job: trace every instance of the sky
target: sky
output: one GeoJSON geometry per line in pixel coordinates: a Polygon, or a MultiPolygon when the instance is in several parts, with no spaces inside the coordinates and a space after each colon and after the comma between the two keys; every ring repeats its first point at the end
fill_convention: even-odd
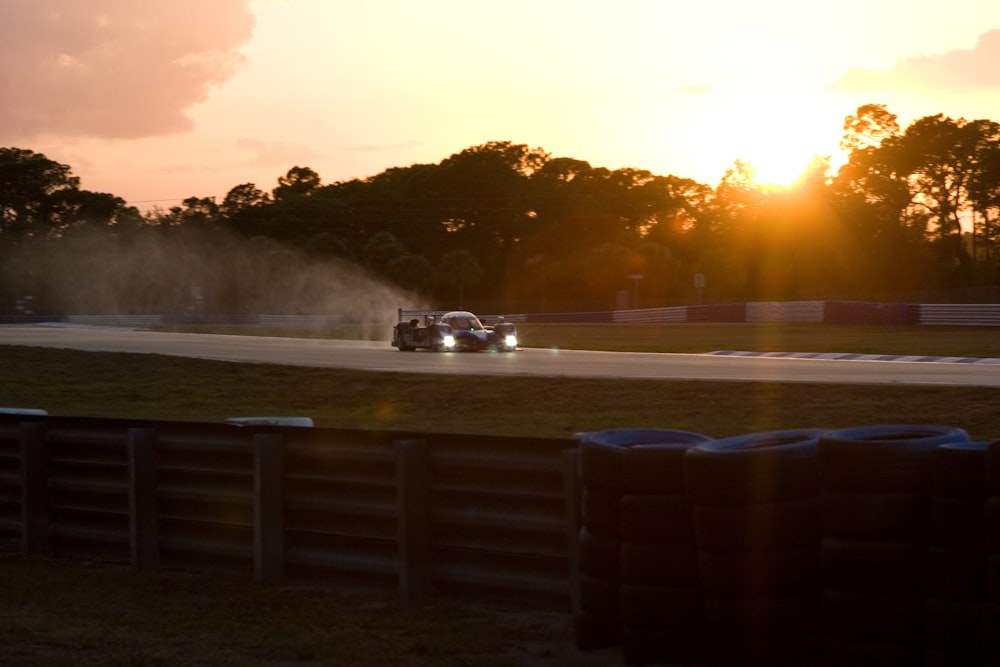
{"type": "Polygon", "coordinates": [[[115,194],[143,210],[174,207],[187,197],[214,197],[220,203],[231,188],[249,182],[268,192],[291,167],[311,167],[325,184],[373,176],[389,168],[436,163],[465,149],[494,141],[509,141],[610,169],[635,168],[716,185],[736,160],[750,162],[763,182],[790,184],[816,154],[838,162],[843,120],[865,103],[885,104],[904,126],[926,115],[1000,120],[1000,2],[952,0],[946,6],[927,0],[842,0],[836,3],[808,3],[801,0],[509,0],[492,4],[460,0],[0,0],[0,146],[32,150],[71,167],[84,189],[115,194]]]}

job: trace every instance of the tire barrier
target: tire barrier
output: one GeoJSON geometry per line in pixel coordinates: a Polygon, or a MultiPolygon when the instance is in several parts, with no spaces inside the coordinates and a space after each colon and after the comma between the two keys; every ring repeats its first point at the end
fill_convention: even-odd
{"type": "Polygon", "coordinates": [[[822,429],[805,429],[758,433],[716,440],[693,447],[683,458],[687,490],[693,501],[700,576],[706,599],[706,620],[712,632],[706,663],[712,665],[803,665],[815,660],[820,647],[819,591],[820,504],[819,500],[817,446],[822,429]]]}
{"type": "Polygon", "coordinates": [[[983,546],[986,558],[986,572],[985,598],[982,608],[982,650],[985,656],[995,658],[1000,655],[1000,440],[988,443],[986,451],[986,501],[983,511],[983,546]]]}
{"type": "Polygon", "coordinates": [[[575,617],[578,649],[620,647],[627,665],[859,667],[974,665],[1000,664],[1000,442],[973,442],[964,429],[932,425],[878,425],[836,430],[808,429],[754,433],[730,438],[689,440],[656,447],[643,435],[657,432],[626,429],[584,434],[580,443],[583,519],[579,532],[581,612],[575,617]]]}
{"type": "Polygon", "coordinates": [[[698,444],[711,441],[709,436],[677,430],[621,428],[580,434],[581,524],[579,532],[579,610],[574,620],[577,647],[584,651],[620,645],[625,662],[631,666],[652,663],[692,663],[698,661],[706,643],[702,609],[703,595],[699,584],[691,502],[685,490],[682,462],[685,451],[698,444]]]}
{"type": "Polygon", "coordinates": [[[822,604],[825,662],[830,666],[920,665],[924,657],[924,611],[929,518],[934,476],[935,451],[940,447],[970,441],[967,432],[957,428],[928,425],[885,425],[845,429],[826,433],[819,440],[818,453],[822,490],[824,533],[821,550],[822,572],[822,604]]]}
{"type": "Polygon", "coordinates": [[[926,667],[984,664],[981,627],[986,590],[986,556],[984,536],[984,524],[987,490],[986,461],[988,444],[983,441],[942,445],[933,451],[932,495],[929,508],[928,547],[926,565],[926,599],[924,625],[925,649],[924,663],[926,667]]]}

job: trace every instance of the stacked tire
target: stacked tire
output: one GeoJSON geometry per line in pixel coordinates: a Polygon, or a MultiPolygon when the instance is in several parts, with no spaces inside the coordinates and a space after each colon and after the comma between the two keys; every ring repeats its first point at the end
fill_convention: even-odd
{"type": "Polygon", "coordinates": [[[711,630],[705,662],[711,665],[799,666],[813,663],[818,657],[821,636],[819,606],[821,518],[819,492],[818,441],[823,429],[804,429],[757,433],[716,440],[689,449],[684,458],[684,471],[689,496],[693,503],[700,578],[705,597],[705,618],[711,630]]]}
{"type": "Polygon", "coordinates": [[[826,433],[819,439],[818,452],[822,483],[823,538],[822,543],[822,603],[824,663],[831,667],[910,666],[924,662],[924,613],[929,520],[935,452],[940,446],[969,442],[969,434],[958,428],[928,425],[885,425],[844,429],[826,433]]]}
{"type": "Polygon", "coordinates": [[[698,663],[705,645],[701,587],[699,583],[691,501],[686,493],[683,477],[683,456],[689,448],[712,439],[701,434],[665,429],[610,429],[580,435],[581,525],[579,531],[579,611],[575,617],[576,645],[582,650],[595,650],[620,644],[626,665],[698,663]]]}
{"type": "Polygon", "coordinates": [[[985,599],[982,609],[982,648],[985,658],[982,664],[989,665],[1000,664],[1000,440],[987,444],[986,461],[986,501],[984,511],[984,545],[986,560],[985,573],[987,582],[985,588],[985,599]]]}
{"type": "Polygon", "coordinates": [[[983,665],[981,621],[986,593],[986,555],[983,524],[986,501],[987,477],[986,472],[987,442],[943,444],[934,450],[932,457],[932,495],[930,501],[928,548],[926,566],[925,647],[925,667],[950,667],[956,665],[983,665]]]}

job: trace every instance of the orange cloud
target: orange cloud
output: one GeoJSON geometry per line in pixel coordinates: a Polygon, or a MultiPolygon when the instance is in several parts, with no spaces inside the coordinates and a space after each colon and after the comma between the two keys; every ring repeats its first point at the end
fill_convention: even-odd
{"type": "Polygon", "coordinates": [[[901,59],[890,70],[876,70],[860,68],[851,69],[827,88],[834,90],[857,91],[895,89],[959,92],[983,90],[1000,90],[1000,68],[995,67],[1000,60],[1000,30],[992,30],[981,35],[974,49],[956,50],[939,55],[919,56],[901,59]]]}
{"type": "Polygon", "coordinates": [[[135,138],[164,135],[190,129],[191,123],[185,111],[206,98],[211,88],[227,80],[243,61],[238,49],[251,37],[255,23],[247,0],[86,0],[34,0],[0,4],[0,100],[0,143],[15,143],[45,134],[68,137],[135,138]]]}

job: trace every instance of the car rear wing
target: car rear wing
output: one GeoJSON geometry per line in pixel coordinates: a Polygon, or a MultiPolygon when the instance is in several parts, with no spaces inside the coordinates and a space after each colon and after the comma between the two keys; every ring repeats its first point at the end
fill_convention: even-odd
{"type": "Polygon", "coordinates": [[[399,307],[398,312],[398,321],[401,322],[414,318],[422,317],[425,326],[431,321],[433,321],[450,311],[442,310],[405,310],[399,307]]]}

